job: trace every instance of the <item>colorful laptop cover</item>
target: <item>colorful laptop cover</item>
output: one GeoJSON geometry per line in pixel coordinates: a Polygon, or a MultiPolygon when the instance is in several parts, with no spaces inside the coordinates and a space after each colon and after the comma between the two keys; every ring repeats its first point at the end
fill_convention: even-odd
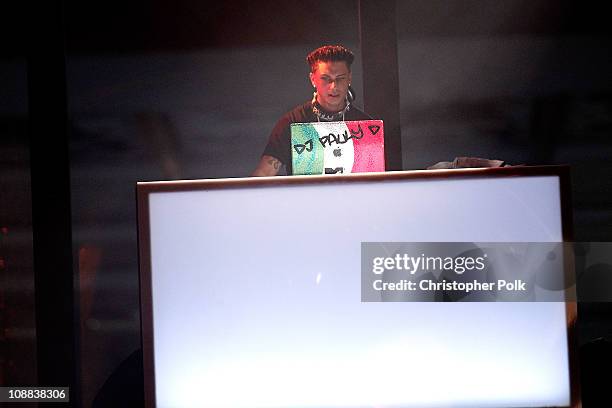
{"type": "Polygon", "coordinates": [[[297,123],[291,124],[291,143],[293,175],[301,175],[342,174],[364,172],[385,172],[384,145],[384,132],[382,120],[364,120],[360,121],[297,123]]]}

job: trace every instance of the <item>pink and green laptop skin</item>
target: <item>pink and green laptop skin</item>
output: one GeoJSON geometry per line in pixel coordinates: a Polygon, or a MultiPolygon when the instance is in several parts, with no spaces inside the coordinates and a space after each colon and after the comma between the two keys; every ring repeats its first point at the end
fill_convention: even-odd
{"type": "Polygon", "coordinates": [[[385,172],[384,145],[384,132],[382,120],[364,120],[356,121],[297,123],[291,124],[291,143],[293,175],[313,175],[359,173],[364,172],[385,172]]]}

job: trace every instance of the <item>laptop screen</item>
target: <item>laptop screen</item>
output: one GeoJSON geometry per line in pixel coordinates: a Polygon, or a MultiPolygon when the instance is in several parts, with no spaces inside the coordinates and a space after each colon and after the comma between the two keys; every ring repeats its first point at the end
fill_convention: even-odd
{"type": "Polygon", "coordinates": [[[331,174],[338,174],[385,171],[384,144],[384,129],[382,120],[366,120],[360,121],[297,123],[291,124],[291,143],[293,174],[298,175],[331,174]]]}

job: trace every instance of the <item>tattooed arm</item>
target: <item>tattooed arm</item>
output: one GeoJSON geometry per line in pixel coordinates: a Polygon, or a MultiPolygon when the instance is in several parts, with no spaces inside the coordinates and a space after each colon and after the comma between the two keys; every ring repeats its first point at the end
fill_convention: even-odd
{"type": "Polygon", "coordinates": [[[274,176],[278,174],[283,163],[276,158],[272,156],[267,155],[263,155],[256,169],[252,174],[252,176],[274,176]]]}

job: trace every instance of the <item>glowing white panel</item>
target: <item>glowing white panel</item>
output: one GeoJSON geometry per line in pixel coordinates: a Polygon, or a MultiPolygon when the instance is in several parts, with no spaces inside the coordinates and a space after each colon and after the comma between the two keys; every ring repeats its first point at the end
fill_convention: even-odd
{"type": "Polygon", "coordinates": [[[156,396],[158,407],[435,407],[565,406],[569,404],[569,377],[565,309],[562,303],[360,303],[360,245],[362,241],[548,242],[562,240],[559,182],[557,177],[535,177],[384,181],[313,185],[256,187],[149,194],[156,396]]]}

